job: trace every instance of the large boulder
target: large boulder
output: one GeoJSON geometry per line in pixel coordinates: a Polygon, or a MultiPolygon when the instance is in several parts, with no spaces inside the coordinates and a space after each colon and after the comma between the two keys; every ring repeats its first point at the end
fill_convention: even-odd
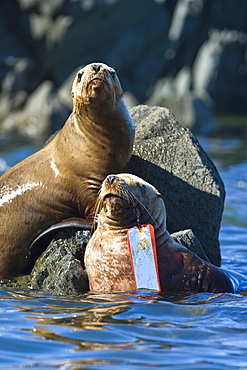
{"type": "Polygon", "coordinates": [[[195,137],[189,130],[182,127],[171,112],[167,108],[158,107],[138,106],[130,109],[136,128],[136,135],[133,156],[130,163],[129,171],[144,179],[154,185],[161,193],[165,202],[167,210],[167,228],[170,233],[182,230],[191,229],[199,240],[209,260],[216,265],[220,266],[221,260],[218,238],[224,203],[225,194],[224,185],[215,166],[206,154],[195,137]]]}

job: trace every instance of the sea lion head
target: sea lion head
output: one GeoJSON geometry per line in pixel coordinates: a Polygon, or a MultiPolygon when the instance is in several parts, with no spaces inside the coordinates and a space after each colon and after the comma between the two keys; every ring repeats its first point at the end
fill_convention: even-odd
{"type": "Polygon", "coordinates": [[[100,103],[106,104],[114,107],[116,99],[122,98],[123,91],[119,80],[115,70],[107,65],[102,63],[96,62],[87,65],[78,71],[73,83],[72,88],[72,95],[75,108],[79,103],[79,105],[86,104],[90,104],[96,103],[97,105],[100,103]]]}
{"type": "Polygon", "coordinates": [[[115,175],[108,175],[102,184],[99,196],[98,206],[101,210],[99,214],[99,218],[98,222],[105,222],[117,224],[118,222],[121,227],[124,222],[128,221],[130,226],[131,227],[137,224],[151,223],[154,227],[156,232],[156,237],[167,234],[166,227],[166,211],[164,202],[161,195],[155,187],[142,179],[134,175],[125,173],[115,175]]]}

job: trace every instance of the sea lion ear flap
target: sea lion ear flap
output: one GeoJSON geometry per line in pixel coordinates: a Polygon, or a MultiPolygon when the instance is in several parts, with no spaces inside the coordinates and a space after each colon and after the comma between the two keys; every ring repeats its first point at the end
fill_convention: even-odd
{"type": "Polygon", "coordinates": [[[156,194],[157,198],[161,198],[163,201],[164,203],[164,199],[162,194],[161,194],[158,190],[156,194]]]}

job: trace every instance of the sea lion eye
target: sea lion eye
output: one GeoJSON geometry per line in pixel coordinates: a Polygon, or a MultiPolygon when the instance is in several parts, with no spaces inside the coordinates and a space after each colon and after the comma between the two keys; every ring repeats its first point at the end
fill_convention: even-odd
{"type": "Polygon", "coordinates": [[[140,188],[143,194],[146,194],[147,190],[147,189],[145,185],[146,184],[142,184],[141,183],[140,188]]]}
{"type": "Polygon", "coordinates": [[[83,73],[81,72],[79,72],[77,76],[77,82],[81,82],[81,80],[83,73]]]}
{"type": "Polygon", "coordinates": [[[115,79],[116,75],[116,72],[114,70],[110,70],[112,71],[109,71],[113,79],[115,79]]]}

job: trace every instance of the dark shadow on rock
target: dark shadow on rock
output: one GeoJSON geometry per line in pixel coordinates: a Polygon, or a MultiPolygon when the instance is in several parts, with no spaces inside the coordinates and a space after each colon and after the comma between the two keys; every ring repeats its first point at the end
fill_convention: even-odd
{"type": "Polygon", "coordinates": [[[167,230],[171,233],[187,229],[191,229],[195,235],[200,241],[209,260],[216,265],[220,266],[221,261],[218,237],[221,219],[221,215],[218,214],[218,210],[221,205],[219,197],[196,188],[187,183],[169,172],[150,162],[136,156],[133,156],[130,164],[129,171],[147,181],[156,187],[162,195],[164,201],[166,206],[167,214],[167,230]]]}
{"type": "Polygon", "coordinates": [[[137,106],[130,110],[136,126],[136,135],[134,153],[129,164],[128,171],[144,179],[156,187],[162,195],[167,209],[167,226],[170,233],[187,229],[191,229],[200,241],[209,260],[214,264],[220,266],[221,260],[218,238],[224,204],[225,193],[224,186],[216,167],[204,151],[195,137],[189,130],[183,128],[168,109],[159,107],[137,106]]]}

